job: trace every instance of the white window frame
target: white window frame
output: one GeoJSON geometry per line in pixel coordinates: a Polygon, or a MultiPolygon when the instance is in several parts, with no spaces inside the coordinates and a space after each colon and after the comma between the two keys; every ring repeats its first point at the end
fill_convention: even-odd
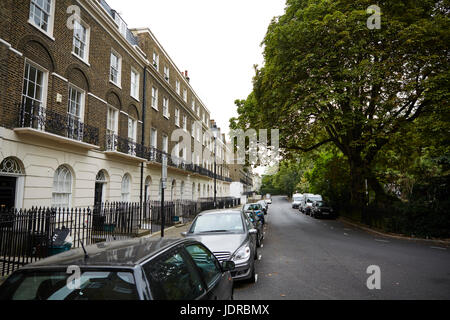
{"type": "MultiPolygon", "coordinates": [[[[89,60],[90,40],[90,28],[88,24],[87,24],[83,21],[79,21],[75,20],[74,23],[73,41],[72,44],[72,54],[83,62],[89,65],[89,60]],[[81,26],[85,28],[86,32],[85,38],[86,37],[84,45],[85,45],[84,52],[84,56],[78,55],[75,51],[75,39],[76,41],[75,33],[77,29],[75,28],[76,24],[80,24],[81,26]]],[[[80,39],[79,42],[83,43],[80,39]]]]}
{"type": "Polygon", "coordinates": [[[68,108],[67,112],[71,115],[76,117],[80,119],[78,120],[83,123],[84,121],[85,102],[86,98],[86,91],[76,86],[71,83],[69,83],[68,88],[68,108]],[[71,90],[74,90],[81,94],[80,103],[80,115],[75,115],[70,112],[69,108],[71,101],[71,90]]]}
{"type": "Polygon", "coordinates": [[[154,108],[155,110],[159,110],[158,107],[158,88],[157,88],[153,86],[152,89],[152,104],[151,102],[152,108],[154,108]]]}
{"type": "Polygon", "coordinates": [[[157,149],[158,144],[157,135],[158,137],[158,132],[156,128],[151,128],[150,133],[150,146],[156,149],[157,149]]]}
{"type": "Polygon", "coordinates": [[[168,83],[170,80],[170,68],[168,66],[164,66],[164,78],[168,83]]]}
{"type": "Polygon", "coordinates": [[[139,97],[140,89],[140,74],[136,69],[132,67],[131,70],[130,90],[130,96],[135,99],[135,100],[140,101],[139,97]]]}
{"type": "Polygon", "coordinates": [[[178,127],[180,127],[180,110],[177,108],[175,108],[175,125],[178,127]]]}
{"type": "Polygon", "coordinates": [[[118,135],[118,128],[119,114],[119,110],[110,105],[108,105],[107,114],[107,131],[116,135],[118,135]],[[112,112],[114,116],[113,123],[112,123],[114,127],[112,129],[110,126],[110,122],[111,116],[112,112]]]}
{"type": "Polygon", "coordinates": [[[49,19],[47,23],[47,30],[42,29],[41,25],[36,24],[34,19],[31,15],[31,10],[33,5],[37,7],[36,0],[30,0],[29,12],[28,23],[43,33],[52,40],[55,41],[55,39],[53,36],[54,29],[55,11],[55,1],[57,0],[50,0],[50,10],[48,13],[49,19]]]}
{"type": "Polygon", "coordinates": [[[163,99],[163,116],[167,118],[168,119],[170,118],[169,107],[170,103],[169,105],[169,98],[165,97],[163,99]]]}
{"type": "Polygon", "coordinates": [[[159,71],[159,54],[155,51],[153,51],[153,67],[157,70],[159,71]],[[156,67],[155,65],[156,63],[156,67]]]}
{"type": "Polygon", "coordinates": [[[71,170],[63,165],[58,167],[54,174],[52,192],[52,207],[59,208],[71,208],[72,203],[73,183],[73,176],[71,170]],[[64,180],[60,182],[61,175],[60,171],[65,170],[64,180]],[[61,201],[62,197],[67,197],[67,201],[63,202],[61,201]],[[61,189],[60,187],[62,182],[66,185],[61,189]],[[70,184],[69,188],[66,188],[68,183],[70,184]],[[65,179],[68,177],[70,179],[65,179]]]}
{"type": "Polygon", "coordinates": [[[132,185],[131,181],[131,177],[129,174],[125,174],[122,179],[121,186],[121,201],[124,202],[130,202],[131,200],[131,185],[132,185]]]}
{"type": "MultiPolygon", "coordinates": [[[[42,81],[42,89],[41,100],[37,100],[36,98],[29,96],[28,95],[28,90],[26,95],[23,94],[24,88],[22,88],[22,103],[24,98],[31,99],[39,102],[44,110],[47,106],[48,84],[49,74],[48,70],[47,70],[39,65],[28,59],[25,59],[23,76],[22,81],[24,87],[25,83],[25,73],[27,70],[27,65],[34,68],[38,71],[42,72],[43,76],[42,81]]],[[[31,80],[27,78],[28,81],[31,80]]]]}
{"type": "Polygon", "coordinates": [[[122,62],[122,56],[114,50],[112,48],[111,52],[110,61],[110,69],[109,76],[110,82],[119,87],[120,89],[121,87],[121,82],[122,62]],[[115,65],[113,69],[112,60],[112,56],[114,55],[117,59],[118,62],[117,69],[116,71],[116,67],[115,65]],[[117,73],[117,82],[116,82],[111,79],[112,77],[112,70],[114,69],[117,73]]]}
{"type": "Polygon", "coordinates": [[[162,140],[162,150],[163,152],[168,153],[169,151],[169,139],[168,135],[164,134],[163,133],[162,140]]]}
{"type": "Polygon", "coordinates": [[[184,131],[187,132],[187,116],[185,115],[183,115],[182,126],[184,131]]]}
{"type": "Polygon", "coordinates": [[[187,103],[188,98],[187,95],[187,90],[185,87],[183,90],[183,100],[187,103]]]}
{"type": "Polygon", "coordinates": [[[179,80],[177,78],[175,85],[177,94],[180,95],[181,95],[181,84],[179,80]]]}

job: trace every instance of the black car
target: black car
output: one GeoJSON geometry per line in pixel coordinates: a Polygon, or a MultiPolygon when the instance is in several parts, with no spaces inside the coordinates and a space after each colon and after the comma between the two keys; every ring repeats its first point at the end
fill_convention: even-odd
{"type": "Polygon", "coordinates": [[[266,215],[268,214],[268,205],[266,201],[264,200],[259,200],[261,201],[256,202],[261,205],[265,216],[266,215]]]}
{"type": "Polygon", "coordinates": [[[258,248],[261,247],[262,242],[264,238],[264,225],[262,222],[261,218],[258,217],[255,213],[255,212],[247,210],[248,211],[244,211],[244,212],[247,216],[252,224],[253,224],[254,228],[258,230],[257,239],[257,246],[258,248]]]}
{"type": "Polygon", "coordinates": [[[74,249],[26,266],[13,273],[0,287],[0,300],[217,300],[233,299],[233,281],[230,271],[234,269],[234,263],[230,261],[219,262],[213,254],[202,243],[188,239],[151,239],[147,238],[108,242],[89,246],[84,249],[74,249]],[[73,277],[75,269],[78,269],[77,276],[73,277]]]}
{"type": "Polygon", "coordinates": [[[315,218],[320,218],[327,217],[331,218],[335,216],[334,212],[331,206],[327,203],[323,201],[315,201],[312,206],[311,209],[311,216],[315,218]]]}

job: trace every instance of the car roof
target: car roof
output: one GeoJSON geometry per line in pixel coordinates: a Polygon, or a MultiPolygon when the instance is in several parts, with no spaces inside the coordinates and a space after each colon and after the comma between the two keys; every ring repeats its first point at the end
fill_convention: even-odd
{"type": "Polygon", "coordinates": [[[107,242],[103,242],[85,247],[88,257],[85,259],[85,254],[82,248],[73,249],[63,253],[43,259],[28,265],[23,268],[58,267],[73,265],[77,265],[81,267],[93,267],[97,266],[108,267],[134,267],[142,262],[156,255],[161,252],[186,242],[195,242],[192,240],[182,239],[150,238],[136,238],[125,240],[107,242]]]}
{"type": "Polygon", "coordinates": [[[215,209],[213,210],[208,210],[203,212],[197,215],[199,216],[214,215],[219,214],[236,213],[240,213],[240,210],[236,209],[218,209],[220,210],[215,209]]]}

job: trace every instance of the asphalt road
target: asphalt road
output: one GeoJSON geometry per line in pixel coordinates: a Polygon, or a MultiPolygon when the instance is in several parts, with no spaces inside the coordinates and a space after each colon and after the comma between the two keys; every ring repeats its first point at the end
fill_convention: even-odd
{"type": "Polygon", "coordinates": [[[340,221],[317,219],[307,216],[292,208],[286,197],[274,197],[269,209],[268,222],[263,247],[258,251],[262,258],[256,265],[258,276],[257,284],[235,283],[235,299],[266,300],[288,299],[292,300],[303,299],[425,299],[450,299],[450,248],[431,243],[380,237],[348,226],[340,221]],[[373,265],[379,266],[381,289],[368,290],[367,279],[372,275],[367,273],[367,268],[373,265]]]}

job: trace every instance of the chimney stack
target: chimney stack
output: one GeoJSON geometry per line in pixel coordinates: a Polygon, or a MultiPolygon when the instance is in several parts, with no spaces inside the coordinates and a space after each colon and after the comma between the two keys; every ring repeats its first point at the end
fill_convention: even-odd
{"type": "Polygon", "coordinates": [[[188,75],[188,71],[186,70],[184,75],[185,75],[186,80],[189,82],[190,82],[190,79],[188,75]]]}

